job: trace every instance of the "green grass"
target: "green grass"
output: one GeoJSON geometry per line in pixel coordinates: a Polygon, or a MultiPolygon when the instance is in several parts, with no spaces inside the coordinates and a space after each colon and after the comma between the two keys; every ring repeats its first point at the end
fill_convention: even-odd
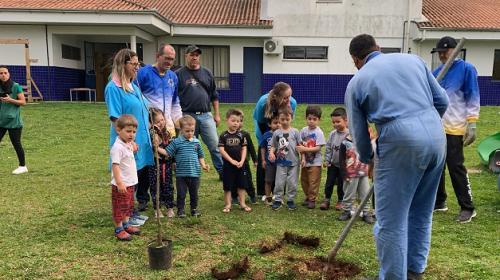
{"type": "MultiPolygon", "coordinates": [[[[142,227],[143,233],[131,242],[119,242],[113,236],[108,165],[109,123],[105,104],[73,103],[44,103],[24,107],[22,113],[25,124],[23,138],[29,173],[16,176],[10,174],[17,166],[17,158],[7,136],[0,145],[0,183],[1,187],[0,208],[3,223],[0,228],[0,279],[211,279],[210,267],[224,269],[248,254],[251,266],[249,272],[238,279],[247,279],[258,270],[264,270],[268,279],[297,279],[289,267],[295,265],[287,260],[287,256],[301,257],[326,256],[347,223],[336,221],[340,213],[334,210],[324,211],[301,208],[293,212],[284,208],[274,212],[260,204],[254,206],[252,213],[245,213],[234,207],[230,214],[221,213],[224,206],[222,186],[214,169],[202,174],[199,209],[203,215],[200,219],[162,219],[164,234],[173,240],[173,267],[167,271],[151,271],[148,267],[147,243],[155,237],[155,222],[149,221],[142,227]],[[272,242],[282,238],[285,230],[302,235],[320,236],[321,246],[315,249],[286,244],[282,249],[262,255],[257,252],[262,239],[272,242]]],[[[469,174],[478,216],[469,224],[459,224],[454,220],[460,210],[448,178],[447,182],[449,211],[434,215],[432,243],[425,279],[500,279],[500,195],[497,188],[497,176],[481,165],[476,150],[479,141],[498,131],[499,107],[483,107],[478,125],[478,140],[465,150],[467,167],[481,172],[469,174]]],[[[371,226],[359,221],[354,226],[337,255],[337,259],[355,263],[364,270],[363,275],[377,275],[378,265],[371,226]]],[[[244,128],[253,134],[252,105],[221,104],[221,113],[233,105],[241,108],[247,117],[244,128]]],[[[319,124],[327,136],[332,129],[329,114],[335,105],[322,105],[325,117],[319,124]]],[[[304,113],[306,105],[299,105],[293,126],[299,129],[305,125],[304,113]]],[[[317,279],[317,275],[307,274],[304,279],[317,279]]],[[[305,198],[300,190],[296,202],[305,198]]],[[[152,217],[152,206],[145,213],[152,217]]],[[[222,132],[225,126],[223,122],[218,130],[222,132]]],[[[207,162],[212,165],[207,151],[207,162]]],[[[324,171],[322,181],[327,178],[324,171]]]]}

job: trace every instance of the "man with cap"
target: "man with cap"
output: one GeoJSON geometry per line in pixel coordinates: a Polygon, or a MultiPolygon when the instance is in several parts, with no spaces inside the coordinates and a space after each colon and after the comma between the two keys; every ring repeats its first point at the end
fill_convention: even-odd
{"type": "MultiPolygon", "coordinates": [[[[175,50],[171,45],[161,44],[156,54],[156,63],[152,65],[148,65],[139,69],[137,73],[137,80],[141,90],[148,102],[151,108],[156,108],[163,111],[167,129],[175,136],[175,129],[174,124],[182,115],[181,109],[177,95],[177,87],[178,83],[177,76],[170,69],[175,60],[175,50]]],[[[147,204],[150,198],[148,191],[149,187],[148,178],[148,168],[141,172],[137,189],[136,195],[138,203],[138,210],[143,211],[147,209],[147,204]]]]}
{"type": "Polygon", "coordinates": [[[185,52],[186,66],[179,69],[175,72],[179,81],[178,90],[178,94],[182,111],[184,115],[191,115],[196,121],[195,131],[194,132],[196,137],[200,136],[210,152],[213,164],[219,175],[219,179],[222,180],[222,172],[223,166],[222,157],[218,148],[218,142],[217,127],[220,123],[219,108],[219,97],[214,78],[210,70],[200,65],[199,60],[202,51],[196,45],[191,45],[187,47],[185,52]],[[213,116],[211,112],[211,103],[214,109],[213,116]]]}
{"type": "MultiPolygon", "coordinates": [[[[480,108],[480,98],[477,78],[478,74],[474,66],[457,57],[446,74],[439,84],[446,90],[450,104],[442,119],[447,139],[447,152],[446,163],[451,179],[452,184],[461,210],[459,216],[455,219],[459,222],[464,223],[470,222],[473,217],[476,216],[475,207],[472,201],[472,194],[467,171],[464,165],[464,158],[463,147],[472,144],[476,138],[476,123],[478,120],[480,108]]],[[[445,36],[439,40],[436,46],[431,53],[438,52],[439,58],[443,64],[432,72],[435,77],[436,77],[458,44],[453,37],[445,36]]],[[[445,188],[445,169],[443,169],[437,194],[434,211],[445,211],[448,209],[446,203],[447,194],[445,188]]]]}
{"type": "Polygon", "coordinates": [[[358,71],[348,84],[345,95],[345,102],[349,123],[349,130],[358,152],[360,161],[369,163],[374,159],[374,169],[373,178],[377,212],[377,222],[373,228],[380,267],[379,276],[372,278],[361,278],[367,280],[421,280],[426,266],[430,245],[432,221],[432,214],[438,181],[444,165],[446,145],[446,136],[440,119],[448,105],[448,99],[444,90],[438,83],[420,57],[408,54],[382,54],[373,37],[365,33],[352,38],[349,48],[350,55],[358,71]],[[377,149],[373,152],[367,121],[375,124],[379,136],[377,140],[377,149]]]}

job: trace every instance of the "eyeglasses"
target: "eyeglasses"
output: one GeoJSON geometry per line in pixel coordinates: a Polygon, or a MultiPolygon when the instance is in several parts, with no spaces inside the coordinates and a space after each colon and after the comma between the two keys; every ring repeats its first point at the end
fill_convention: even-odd
{"type": "Polygon", "coordinates": [[[162,56],[164,60],[173,62],[177,60],[176,59],[171,57],[163,56],[162,56]]]}
{"type": "Polygon", "coordinates": [[[128,61],[126,62],[130,64],[134,67],[138,67],[139,65],[139,63],[128,61]]]}

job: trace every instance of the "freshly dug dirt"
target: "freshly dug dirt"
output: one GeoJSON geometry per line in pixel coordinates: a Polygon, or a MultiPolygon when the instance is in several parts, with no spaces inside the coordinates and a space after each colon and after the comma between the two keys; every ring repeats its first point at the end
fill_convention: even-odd
{"type": "Polygon", "coordinates": [[[265,273],[261,270],[260,270],[256,272],[252,277],[253,280],[265,280],[266,278],[265,273]]]}
{"type": "Polygon", "coordinates": [[[264,240],[263,239],[260,247],[259,252],[259,253],[263,254],[280,248],[282,247],[282,241],[276,243],[271,245],[264,240]]]}
{"type": "Polygon", "coordinates": [[[245,256],[242,260],[237,263],[234,264],[229,270],[225,271],[220,271],[220,270],[216,268],[212,268],[212,273],[215,278],[221,280],[225,280],[229,279],[234,278],[246,272],[246,271],[249,267],[248,256],[245,256]]]}
{"type": "MultiPolygon", "coordinates": [[[[355,276],[361,273],[361,269],[357,265],[338,260],[333,260],[329,267],[326,275],[325,276],[325,280],[333,280],[342,279],[355,276]]],[[[327,261],[327,259],[322,257],[317,257],[303,260],[306,265],[308,271],[319,272],[320,276],[327,261]]]]}
{"type": "Polygon", "coordinates": [[[317,237],[306,237],[295,235],[287,231],[287,232],[284,233],[284,240],[291,244],[297,244],[305,246],[314,247],[319,247],[319,238],[317,237]]]}

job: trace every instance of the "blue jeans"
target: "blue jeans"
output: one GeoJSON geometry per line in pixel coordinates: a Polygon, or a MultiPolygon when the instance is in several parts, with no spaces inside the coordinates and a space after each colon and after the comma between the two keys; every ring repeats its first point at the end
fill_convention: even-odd
{"type": "Polygon", "coordinates": [[[211,155],[213,166],[217,171],[220,175],[222,173],[223,167],[222,157],[219,151],[218,144],[219,136],[218,138],[216,125],[212,115],[209,111],[208,113],[203,113],[198,115],[193,113],[183,113],[183,115],[189,115],[193,117],[196,121],[195,132],[194,130],[195,137],[199,139],[200,134],[202,140],[206,145],[211,155]]]}
{"type": "Polygon", "coordinates": [[[435,197],[446,155],[446,137],[438,114],[434,109],[418,116],[394,121],[376,126],[379,133],[377,155],[375,159],[374,182],[377,216],[377,221],[373,229],[380,266],[379,278],[387,280],[406,280],[407,269],[417,273],[422,273],[425,269],[430,246],[432,219],[435,197]]]}

